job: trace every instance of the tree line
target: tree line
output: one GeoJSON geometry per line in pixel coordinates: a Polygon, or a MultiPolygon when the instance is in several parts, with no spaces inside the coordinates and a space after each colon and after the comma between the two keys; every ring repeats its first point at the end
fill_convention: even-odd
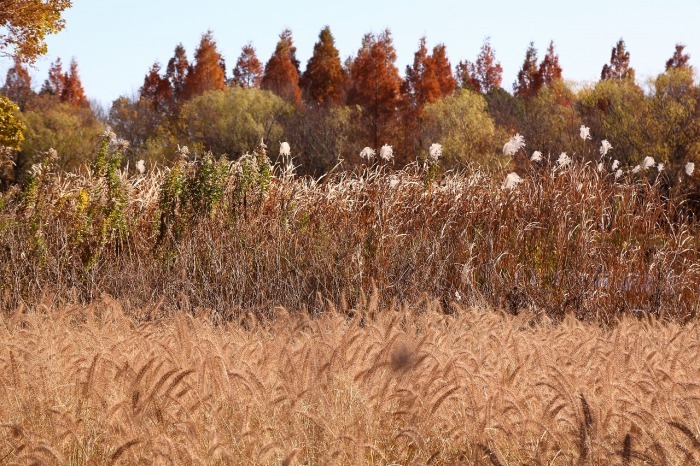
{"type": "Polygon", "coordinates": [[[19,106],[19,123],[24,141],[16,144],[14,168],[3,176],[17,178],[50,147],[58,150],[62,167],[73,170],[91,158],[100,125],[108,124],[130,144],[129,158],[150,163],[168,163],[182,144],[195,153],[211,152],[236,157],[254,148],[262,138],[270,144],[288,140],[301,171],[318,175],[333,167],[340,160],[350,166],[361,163],[360,148],[393,145],[397,166],[424,158],[431,143],[442,143],[444,167],[457,167],[474,162],[489,166],[505,140],[517,132],[525,137],[528,149],[556,158],[564,149],[588,156],[577,137],[579,125],[589,126],[593,139],[611,141],[616,159],[632,165],[648,155],[666,163],[697,161],[700,151],[700,91],[683,45],[678,43],[663,71],[643,88],[637,83],[624,40],[620,39],[612,48],[609,62],[602,66],[599,82],[576,89],[565,81],[554,42],[550,42],[541,60],[533,43],[529,44],[511,93],[502,86],[503,69],[488,38],[484,41],[476,59],[451,63],[444,43],[429,48],[426,37],[420,39],[413,60],[401,75],[396,64],[397,56],[390,30],[365,34],[356,55],[342,61],[329,26],[322,28],[312,54],[302,72],[291,30],[281,32],[273,54],[263,64],[251,43],[244,45],[234,65],[229,68],[211,32],[203,34],[191,60],[182,44],[177,45],[165,68],[157,62],[148,70],[137,95],[116,98],[107,114],[92,110],[83,90],[75,60],[65,72],[60,59],[52,64],[49,75],[39,92],[35,92],[24,63],[17,58],[0,92],[19,106]]]}

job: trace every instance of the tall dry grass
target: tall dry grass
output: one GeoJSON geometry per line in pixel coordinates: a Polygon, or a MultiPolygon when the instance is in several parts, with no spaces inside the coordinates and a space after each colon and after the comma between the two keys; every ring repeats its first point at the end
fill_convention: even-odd
{"type": "Polygon", "coordinates": [[[48,164],[37,170],[25,185],[0,195],[0,304],[10,310],[22,302],[85,303],[106,292],[132,309],[165,299],[168,304],[185,310],[212,309],[227,315],[242,309],[265,309],[278,304],[288,308],[318,310],[325,300],[354,303],[376,284],[385,303],[416,300],[425,293],[440,299],[446,309],[454,298],[486,300],[491,306],[517,313],[529,307],[558,318],[570,312],[581,318],[611,321],[624,314],[648,314],[685,320],[697,315],[700,299],[700,243],[697,224],[681,191],[665,189],[664,176],[676,176],[667,170],[660,176],[646,172],[617,179],[612,172],[599,173],[593,164],[578,164],[565,168],[527,166],[520,170],[524,181],[513,190],[501,188],[503,177],[474,169],[437,177],[435,171],[413,165],[397,172],[379,168],[333,174],[320,181],[295,177],[279,166],[271,167],[263,148],[235,163],[208,157],[180,161],[169,169],[155,169],[142,176],[119,170],[120,155],[104,147],[91,171],[78,175],[54,173],[48,164]]]}
{"type": "Polygon", "coordinates": [[[612,329],[570,318],[558,323],[528,312],[514,317],[482,308],[455,306],[450,316],[439,310],[439,303],[425,300],[400,309],[380,308],[378,295],[351,309],[329,308],[320,317],[276,308],[273,320],[261,321],[249,313],[236,322],[221,322],[217,313],[197,315],[160,310],[161,318],[149,318],[156,310],[148,308],[127,315],[119,302],[105,298],[86,307],[20,309],[0,315],[0,464],[449,464],[586,464],[696,464],[700,459],[700,388],[697,362],[700,358],[700,327],[695,321],[689,324],[625,318],[612,329]]]}

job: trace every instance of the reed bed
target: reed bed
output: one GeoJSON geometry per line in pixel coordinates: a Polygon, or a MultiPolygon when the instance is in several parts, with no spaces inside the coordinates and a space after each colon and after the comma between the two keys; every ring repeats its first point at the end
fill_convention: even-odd
{"type": "Polygon", "coordinates": [[[197,158],[183,150],[180,160],[168,169],[155,167],[141,174],[121,168],[121,153],[106,143],[90,170],[76,174],[54,172],[50,160],[34,168],[26,183],[0,194],[0,306],[11,310],[21,303],[88,303],[105,292],[132,310],[164,299],[168,306],[190,311],[206,308],[227,315],[238,310],[263,312],[275,305],[316,312],[328,301],[353,305],[375,285],[384,304],[415,301],[425,294],[439,299],[446,310],[453,300],[484,302],[514,314],[529,308],[558,319],[570,313],[581,319],[610,323],[622,315],[650,314],[665,319],[692,320],[700,305],[700,237],[694,212],[699,210],[685,187],[693,180],[671,168],[618,174],[608,160],[599,165],[570,159],[566,164],[521,161],[515,185],[504,184],[505,172],[488,173],[473,168],[441,174],[438,167],[414,163],[399,171],[383,164],[348,172],[337,170],[320,180],[296,177],[289,162],[272,165],[263,146],[235,162],[209,155],[197,158]],[[668,183],[674,177],[688,178],[691,181],[668,183]]]}

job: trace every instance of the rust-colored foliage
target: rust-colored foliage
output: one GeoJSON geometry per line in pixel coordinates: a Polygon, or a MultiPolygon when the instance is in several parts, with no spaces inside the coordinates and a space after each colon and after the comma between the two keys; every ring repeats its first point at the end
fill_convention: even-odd
{"type": "Polygon", "coordinates": [[[262,64],[258,58],[255,49],[250,42],[243,47],[240,55],[237,60],[235,68],[233,70],[233,76],[231,82],[235,85],[246,88],[260,88],[263,74],[263,68],[262,64]]]}
{"type": "Polygon", "coordinates": [[[44,93],[60,97],[62,95],[64,84],[64,74],[61,59],[57,58],[51,65],[48,72],[48,77],[42,87],[41,92],[44,93]]]}
{"type": "Polygon", "coordinates": [[[690,55],[684,52],[685,48],[685,44],[676,44],[674,53],[672,57],[666,62],[666,70],[686,68],[690,67],[689,63],[690,55]]]}
{"type": "Polygon", "coordinates": [[[221,66],[222,58],[221,54],[217,51],[217,47],[211,31],[209,31],[202,36],[199,46],[195,53],[195,63],[188,70],[185,87],[185,93],[188,99],[212,90],[223,90],[225,87],[225,73],[221,66]]]}
{"type": "Polygon", "coordinates": [[[262,89],[269,90],[273,92],[284,99],[297,104],[301,104],[301,90],[299,86],[299,62],[296,57],[296,48],[293,44],[292,33],[290,29],[285,29],[281,34],[275,50],[266,65],[261,84],[262,89]]]}
{"type": "Polygon", "coordinates": [[[610,64],[604,65],[601,74],[601,79],[612,79],[619,80],[628,79],[634,81],[635,75],[635,70],[630,65],[630,53],[626,50],[625,41],[621,38],[613,48],[611,53],[610,64]]]}
{"type": "Polygon", "coordinates": [[[361,106],[375,147],[389,142],[398,117],[397,110],[401,102],[400,87],[402,81],[395,63],[397,57],[390,30],[386,30],[379,34],[368,33],[363,37],[362,44],[357,55],[350,66],[351,85],[348,92],[348,104],[361,106]]]}
{"type": "Polygon", "coordinates": [[[519,97],[531,97],[535,95],[539,88],[539,71],[537,63],[537,50],[534,46],[534,42],[531,42],[528,47],[523,64],[517,76],[517,79],[513,86],[515,95],[519,97]]]}
{"type": "Polygon", "coordinates": [[[501,87],[503,69],[500,63],[496,61],[495,51],[490,43],[490,38],[485,39],[475,63],[472,63],[468,61],[460,62],[457,68],[457,72],[458,78],[462,87],[477,92],[487,93],[493,90],[501,87]]]}
{"type": "Polygon", "coordinates": [[[77,62],[74,58],[71,62],[69,70],[64,76],[63,87],[60,100],[71,105],[78,107],[86,107],[89,105],[78,73],[78,67],[77,62]]]}
{"type": "Polygon", "coordinates": [[[460,61],[456,67],[456,74],[460,89],[461,88],[470,90],[474,92],[481,92],[481,86],[476,74],[476,67],[474,63],[468,60],[460,61]]]}
{"type": "Polygon", "coordinates": [[[154,111],[159,112],[164,112],[170,109],[173,102],[173,92],[171,84],[167,77],[161,77],[160,73],[161,67],[159,63],[154,63],[149,73],[145,76],[143,85],[139,91],[140,99],[149,104],[154,111]]]}
{"type": "Polygon", "coordinates": [[[422,145],[421,133],[423,109],[426,105],[438,101],[455,90],[455,80],[451,72],[451,66],[447,58],[445,45],[441,44],[435,47],[430,55],[426,45],[426,37],[421,37],[419,47],[415,54],[413,64],[406,67],[405,78],[401,86],[402,100],[402,113],[404,136],[403,146],[408,154],[416,154],[422,145]]]}
{"type": "Polygon", "coordinates": [[[1,93],[19,105],[20,109],[22,109],[32,94],[31,83],[31,77],[25,65],[17,58],[15,58],[14,64],[7,72],[5,84],[0,90],[1,93]]]}
{"type": "Polygon", "coordinates": [[[411,110],[419,113],[424,105],[434,102],[440,99],[443,95],[433,59],[428,53],[425,35],[420,39],[419,48],[414,55],[414,59],[413,64],[406,67],[405,78],[401,86],[402,94],[407,101],[411,110]]]}
{"type": "Polygon", "coordinates": [[[540,64],[537,77],[538,88],[543,86],[549,88],[551,88],[556,81],[562,79],[562,69],[559,63],[559,58],[554,49],[554,44],[551,40],[545,56],[540,64]]]}
{"type": "Polygon", "coordinates": [[[179,44],[175,49],[173,57],[169,60],[166,71],[166,77],[170,82],[173,92],[173,98],[177,104],[181,104],[186,98],[186,93],[187,75],[189,67],[186,51],[183,45],[179,44]]]}
{"type": "Polygon", "coordinates": [[[441,93],[443,97],[449,95],[455,90],[457,83],[452,73],[452,67],[447,55],[445,44],[440,43],[434,47],[432,53],[432,62],[439,85],[441,93]]]}
{"type": "Polygon", "coordinates": [[[305,101],[311,106],[326,106],[342,104],[345,99],[348,80],[347,72],[341,64],[339,52],[335,46],[335,42],[329,27],[325,26],[319,34],[319,41],[315,44],[313,54],[307,64],[306,69],[301,78],[300,83],[305,101]]]}

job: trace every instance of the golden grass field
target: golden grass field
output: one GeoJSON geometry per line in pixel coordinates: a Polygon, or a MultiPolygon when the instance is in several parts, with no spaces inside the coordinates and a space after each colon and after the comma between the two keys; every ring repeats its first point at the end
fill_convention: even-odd
{"type": "Polygon", "coordinates": [[[479,306],[452,305],[450,314],[428,299],[398,308],[381,308],[376,294],[352,310],[330,307],[317,316],[277,308],[266,321],[245,313],[224,321],[219,315],[193,315],[154,308],[126,312],[118,301],[105,297],[88,306],[19,308],[0,317],[0,464],[335,464],[414,465],[483,464],[502,465],[695,464],[700,458],[700,325],[625,318],[610,328],[568,317],[559,323],[526,312],[514,317],[479,306]]]}

